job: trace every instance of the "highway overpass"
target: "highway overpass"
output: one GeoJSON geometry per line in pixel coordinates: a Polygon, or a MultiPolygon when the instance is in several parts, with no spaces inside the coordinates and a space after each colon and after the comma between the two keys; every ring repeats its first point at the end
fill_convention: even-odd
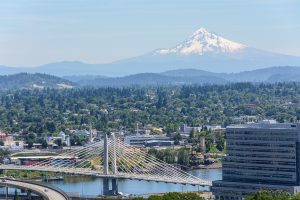
{"type": "Polygon", "coordinates": [[[68,196],[62,191],[59,190],[48,186],[43,185],[39,183],[23,181],[19,180],[6,179],[2,178],[0,181],[0,186],[7,187],[17,188],[30,191],[40,196],[45,200],[69,200],[68,196]]]}

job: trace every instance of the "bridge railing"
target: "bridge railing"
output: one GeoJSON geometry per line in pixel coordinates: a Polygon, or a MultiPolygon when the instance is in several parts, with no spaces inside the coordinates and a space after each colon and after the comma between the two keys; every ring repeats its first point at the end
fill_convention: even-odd
{"type": "Polygon", "coordinates": [[[40,186],[45,187],[51,190],[53,190],[59,193],[64,196],[66,200],[70,200],[69,196],[62,190],[59,188],[54,186],[50,186],[41,182],[33,181],[23,180],[19,180],[18,178],[18,180],[7,178],[6,178],[7,180],[16,181],[20,182],[27,183],[40,186]]]}

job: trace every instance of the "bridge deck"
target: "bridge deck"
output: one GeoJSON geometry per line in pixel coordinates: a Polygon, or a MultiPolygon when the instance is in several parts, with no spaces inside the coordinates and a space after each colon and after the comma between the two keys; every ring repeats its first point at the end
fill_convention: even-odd
{"type": "Polygon", "coordinates": [[[150,181],[161,182],[179,184],[199,185],[200,186],[211,186],[213,182],[206,180],[191,180],[182,180],[178,178],[174,177],[174,178],[160,176],[136,174],[137,175],[131,174],[121,173],[104,175],[96,171],[93,171],[86,168],[62,168],[44,167],[46,168],[40,167],[36,167],[12,165],[0,165],[0,169],[5,170],[17,170],[38,171],[49,171],[53,172],[62,173],[74,174],[91,176],[103,178],[107,178],[128,179],[141,180],[150,181]]]}
{"type": "Polygon", "coordinates": [[[36,193],[48,200],[68,200],[68,199],[65,195],[58,191],[49,187],[44,186],[37,184],[26,182],[15,180],[1,179],[4,180],[0,182],[0,185],[5,186],[16,187],[22,189],[28,189],[35,193],[36,193]]]}
{"type": "Polygon", "coordinates": [[[67,151],[57,156],[50,157],[39,161],[29,166],[27,165],[18,165],[12,164],[4,165],[0,165],[0,169],[15,170],[44,171],[49,171],[53,172],[86,175],[105,178],[132,179],[161,182],[207,186],[211,186],[212,182],[208,180],[204,180],[163,161],[149,154],[146,149],[134,147],[125,143],[120,139],[111,134],[110,139],[106,133],[103,141],[92,143],[77,149],[67,151]]]}

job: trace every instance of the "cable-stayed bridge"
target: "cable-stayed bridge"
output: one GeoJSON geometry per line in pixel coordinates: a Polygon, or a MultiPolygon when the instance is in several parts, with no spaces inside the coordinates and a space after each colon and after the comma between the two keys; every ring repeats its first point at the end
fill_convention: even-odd
{"type": "Polygon", "coordinates": [[[104,140],[90,144],[79,149],[66,151],[58,156],[51,157],[29,166],[8,164],[6,165],[0,165],[0,169],[5,170],[25,170],[36,171],[53,172],[74,174],[94,176],[104,178],[103,189],[104,193],[110,193],[107,191],[112,191],[114,194],[117,190],[117,179],[131,179],[160,182],[206,186],[211,186],[211,181],[203,180],[188,173],[150,155],[143,149],[134,147],[125,143],[111,134],[110,136],[106,135],[104,136],[104,140]],[[112,180],[112,190],[109,190],[109,180],[112,180]]]}

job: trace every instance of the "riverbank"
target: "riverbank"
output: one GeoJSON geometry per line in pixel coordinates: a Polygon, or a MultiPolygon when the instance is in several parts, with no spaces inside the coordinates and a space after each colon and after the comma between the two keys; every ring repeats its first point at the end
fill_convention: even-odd
{"type": "Polygon", "coordinates": [[[222,163],[221,162],[217,162],[209,165],[203,165],[193,166],[192,169],[221,169],[222,167],[222,163]]]}
{"type": "MultiPolygon", "coordinates": [[[[135,199],[141,196],[136,196],[132,195],[134,196],[127,196],[129,197],[121,196],[105,196],[93,197],[85,196],[79,197],[75,197],[69,196],[73,199],[71,200],[116,200],[118,199],[129,200],[135,199]]],[[[212,195],[212,193],[210,192],[178,192],[178,194],[188,194],[188,193],[196,195],[204,198],[205,199],[211,199],[212,195]]],[[[146,196],[148,197],[143,197],[146,199],[152,196],[163,196],[167,194],[168,193],[153,193],[148,195],[146,196]]]]}
{"type": "MultiPolygon", "coordinates": [[[[202,192],[209,191],[209,187],[204,187],[196,185],[187,185],[167,183],[151,181],[134,180],[126,179],[118,179],[118,191],[123,193],[126,196],[147,196],[150,194],[164,193],[173,192],[202,192]]],[[[56,181],[50,181],[45,183],[59,188],[72,196],[83,197],[96,197],[102,195],[103,185],[103,179],[96,177],[79,177],[73,176],[71,177],[64,177],[64,180],[56,181]]],[[[188,174],[189,173],[201,179],[214,181],[215,180],[222,180],[222,169],[195,169],[193,170],[188,170],[188,174]]]]}

